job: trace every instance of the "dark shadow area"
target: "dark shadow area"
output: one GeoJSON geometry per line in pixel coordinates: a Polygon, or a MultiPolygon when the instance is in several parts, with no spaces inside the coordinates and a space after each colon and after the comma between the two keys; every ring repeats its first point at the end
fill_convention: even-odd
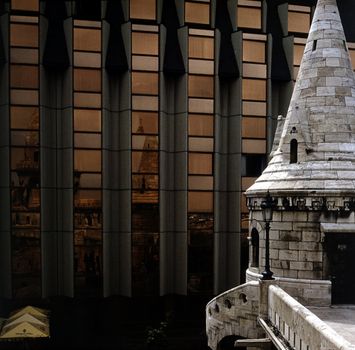
{"type": "Polygon", "coordinates": [[[28,304],[50,310],[51,314],[50,321],[51,339],[46,341],[33,341],[10,343],[0,343],[0,349],[87,349],[109,349],[122,350],[165,349],[208,350],[205,332],[205,305],[213,296],[196,297],[192,296],[167,296],[165,297],[155,297],[129,298],[123,297],[74,299],[61,297],[53,298],[46,300],[26,300],[18,301],[0,300],[0,317],[7,317],[11,311],[28,304]],[[149,343],[148,338],[148,329],[159,329],[162,321],[167,323],[162,335],[157,337],[149,343]]]}

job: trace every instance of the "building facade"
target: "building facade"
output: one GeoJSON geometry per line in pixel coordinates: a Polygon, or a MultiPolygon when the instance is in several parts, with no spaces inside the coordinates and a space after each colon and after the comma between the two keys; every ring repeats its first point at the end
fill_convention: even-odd
{"type": "MultiPolygon", "coordinates": [[[[271,147],[278,114],[285,115],[312,18],[315,1],[207,1],[138,0],[124,1],[60,1],[13,0],[1,2],[0,35],[1,117],[0,152],[0,296],[9,298],[65,296],[156,295],[176,294],[189,295],[215,294],[240,283],[241,257],[249,226],[248,211],[243,193],[263,170],[271,147]]],[[[342,0],[341,9],[348,41],[355,41],[351,25],[351,2],[342,0]]],[[[348,44],[350,55],[355,46],[348,44]]]]}

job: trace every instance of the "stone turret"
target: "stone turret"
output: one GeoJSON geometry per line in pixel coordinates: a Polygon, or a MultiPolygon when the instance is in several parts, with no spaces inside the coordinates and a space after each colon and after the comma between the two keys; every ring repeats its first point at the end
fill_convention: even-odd
{"type": "MultiPolygon", "coordinates": [[[[262,174],[246,192],[250,214],[250,232],[257,230],[260,236],[260,257],[256,267],[250,267],[247,273],[248,279],[254,279],[264,268],[264,252],[263,225],[260,205],[268,192],[277,201],[270,233],[270,247],[271,269],[278,278],[286,278],[298,288],[300,283],[321,283],[320,280],[333,281],[332,293],[333,301],[352,302],[351,298],[355,299],[355,283],[351,282],[345,272],[336,267],[338,261],[343,260],[342,264],[350,263],[351,255],[348,249],[353,243],[355,233],[355,81],[349,54],[336,0],[319,0],[316,9],[288,111],[282,130],[278,147],[273,150],[269,164],[262,174]],[[344,288],[352,292],[353,297],[345,296],[341,292],[344,288]]],[[[329,287],[314,297],[328,299],[329,287]]],[[[299,299],[304,299],[305,295],[299,295],[299,299]]]]}

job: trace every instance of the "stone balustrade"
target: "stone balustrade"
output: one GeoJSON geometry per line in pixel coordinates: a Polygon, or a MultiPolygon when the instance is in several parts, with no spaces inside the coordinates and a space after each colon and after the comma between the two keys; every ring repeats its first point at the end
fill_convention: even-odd
{"type": "Polygon", "coordinates": [[[282,336],[295,350],[333,350],[337,349],[342,350],[354,350],[355,347],[348,342],[309,310],[298,302],[281,288],[275,285],[269,286],[268,301],[268,306],[269,320],[272,324],[282,336]]]}

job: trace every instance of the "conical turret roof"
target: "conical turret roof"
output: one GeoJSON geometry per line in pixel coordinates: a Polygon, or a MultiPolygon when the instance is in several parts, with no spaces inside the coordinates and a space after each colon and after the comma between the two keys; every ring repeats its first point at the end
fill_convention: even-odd
{"type": "Polygon", "coordinates": [[[336,0],[318,0],[316,9],[307,41],[303,57],[277,150],[272,154],[272,158],[261,176],[257,179],[256,183],[247,190],[247,196],[255,196],[265,194],[266,190],[272,193],[320,193],[344,193],[355,192],[355,80],[336,0]]]}

